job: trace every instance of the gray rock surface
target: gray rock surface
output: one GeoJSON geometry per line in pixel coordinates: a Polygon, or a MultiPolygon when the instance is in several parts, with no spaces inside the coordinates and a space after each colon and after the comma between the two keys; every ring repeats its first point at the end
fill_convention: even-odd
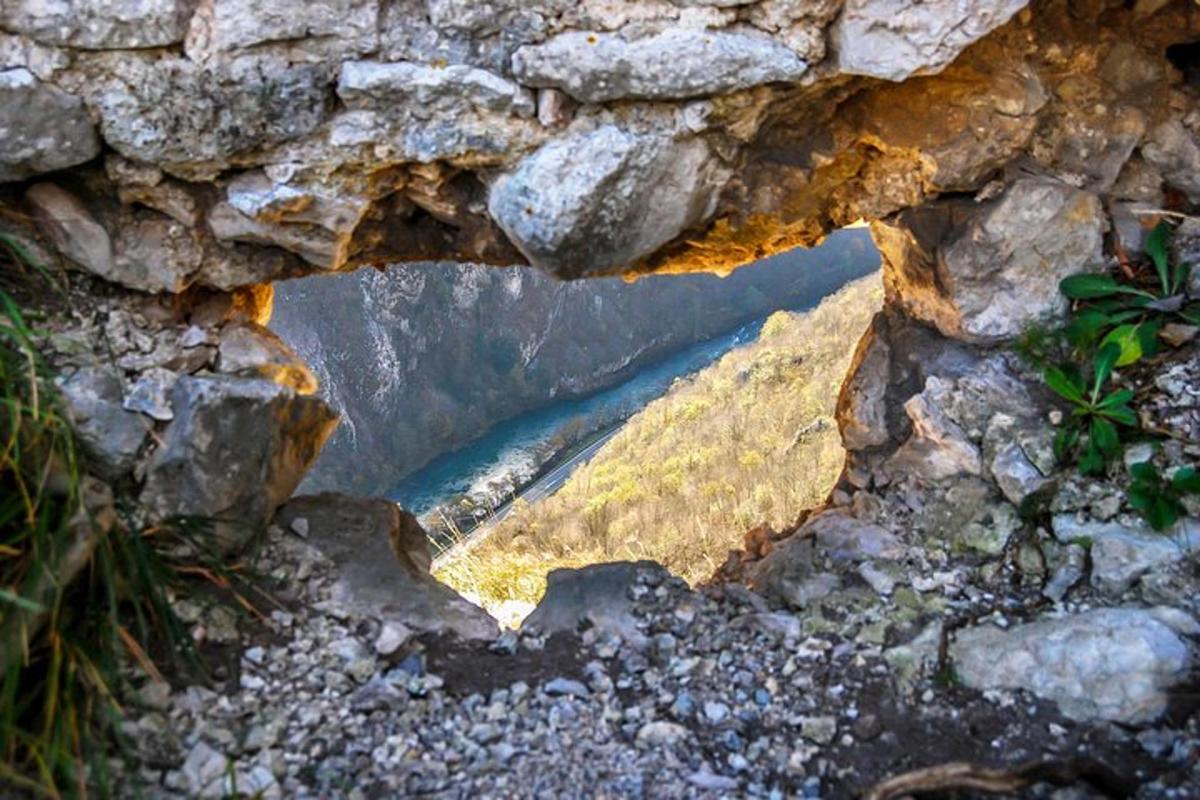
{"type": "Polygon", "coordinates": [[[1168,689],[1185,679],[1194,663],[1195,652],[1183,635],[1194,635],[1200,628],[1184,613],[1168,609],[1107,608],[1026,624],[1007,630],[985,625],[959,632],[950,650],[958,677],[969,687],[977,689],[1022,689],[1057,703],[1064,714],[1076,720],[1107,719],[1127,723],[1144,723],[1159,717],[1166,710],[1168,689]]]}
{"type": "Polygon", "coordinates": [[[1190,518],[1181,519],[1174,529],[1158,533],[1140,521],[1127,525],[1117,521],[1108,522],[1096,521],[1079,522],[1070,514],[1058,514],[1053,519],[1053,532],[1060,542],[1088,542],[1092,562],[1091,585],[1099,591],[1111,595],[1119,596],[1145,575],[1174,563],[1193,559],[1200,551],[1200,521],[1190,518]]]}
{"type": "Polygon", "coordinates": [[[452,632],[466,639],[491,639],[499,632],[495,620],[430,575],[430,545],[423,530],[414,518],[395,503],[381,499],[360,499],[331,493],[296,497],[281,508],[275,519],[278,526],[294,528],[297,521],[305,520],[308,540],[333,563],[331,601],[364,616],[378,619],[386,626],[420,632],[452,632]]]}
{"type": "Polygon", "coordinates": [[[847,0],[833,32],[839,67],[844,72],[898,81],[904,80],[912,75],[934,73],[946,66],[967,46],[1006,21],[1027,4],[1028,0],[937,0],[931,2],[909,3],[892,0],[847,0]]]}
{"type": "Polygon", "coordinates": [[[100,152],[100,141],[80,99],[52,85],[45,84],[25,68],[0,69],[0,182],[21,180],[38,174],[71,167],[90,160],[100,152]]]}
{"type": "Polygon", "coordinates": [[[543,43],[519,48],[513,56],[513,73],[524,85],[558,88],[582,102],[597,103],[623,99],[678,99],[726,93],[770,82],[800,80],[808,65],[788,47],[762,35],[694,29],[673,29],[643,37],[600,32],[576,31],[560,34],[543,43]]]}
{"type": "Polygon", "coordinates": [[[92,366],[81,368],[61,381],[60,386],[70,418],[85,447],[104,477],[114,479],[124,476],[132,467],[138,453],[150,430],[150,425],[146,419],[122,408],[122,387],[119,375],[111,368],[92,366]]]}
{"type": "Polygon", "coordinates": [[[547,574],[547,589],[544,597],[522,624],[522,630],[537,631],[548,634],[562,631],[575,632],[591,627],[603,632],[616,634],[629,641],[644,641],[644,635],[638,630],[632,612],[635,598],[630,592],[648,577],[660,582],[670,574],[660,565],[649,561],[596,564],[579,569],[556,569],[547,574]]]}
{"type": "Polygon", "coordinates": [[[684,230],[707,219],[715,210],[718,192],[729,174],[702,139],[677,141],[663,134],[639,134],[606,124],[596,130],[549,143],[524,160],[515,170],[498,178],[490,190],[488,205],[491,215],[532,264],[565,277],[580,277],[631,264],[650,254],[684,230]]]}
{"type": "Polygon", "coordinates": [[[173,390],[172,404],[175,415],[150,463],[140,501],[158,518],[196,515],[214,518],[221,542],[234,547],[268,522],[273,511],[290,496],[338,420],[331,410],[318,398],[298,396],[291,389],[266,381],[230,377],[180,377],[173,390]]]}
{"type": "MultiPolygon", "coordinates": [[[[198,4],[198,0],[76,0],[72,2],[45,2],[41,0],[6,0],[0,11],[0,27],[46,44],[88,49],[108,49],[161,47],[181,42],[187,30],[188,21],[198,4]]],[[[218,6],[231,5],[224,1],[218,6]]]]}

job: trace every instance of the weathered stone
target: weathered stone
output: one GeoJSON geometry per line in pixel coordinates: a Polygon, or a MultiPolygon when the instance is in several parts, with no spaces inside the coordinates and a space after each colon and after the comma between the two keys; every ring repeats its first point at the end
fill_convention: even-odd
{"type": "Polygon", "coordinates": [[[302,395],[312,394],[318,387],[317,380],[309,369],[276,334],[264,327],[253,323],[231,323],[222,329],[219,339],[216,369],[224,373],[249,377],[261,377],[290,388],[302,395]]]}
{"type": "Polygon", "coordinates": [[[228,166],[234,157],[311,134],[326,118],[331,97],[326,66],[290,63],[269,56],[242,56],[207,68],[182,58],[153,58],[124,54],[99,63],[105,71],[92,82],[89,104],[99,116],[104,140],[127,159],[151,163],[186,179],[211,179],[228,166]]]}
{"type": "Polygon", "coordinates": [[[910,472],[932,481],[942,480],[959,474],[978,475],[983,471],[980,451],[960,426],[947,412],[947,396],[952,390],[953,385],[933,375],[926,382],[924,391],[908,400],[903,407],[912,422],[913,434],[889,462],[889,469],[898,474],[910,472]]]}
{"type": "Polygon", "coordinates": [[[42,0],[6,0],[0,11],[0,27],[47,44],[86,49],[108,49],[162,47],[182,41],[190,18],[199,0],[74,0],[70,2],[46,2],[42,0]]]}
{"type": "Polygon", "coordinates": [[[61,254],[77,265],[103,278],[110,279],[115,270],[112,242],[106,229],[101,226],[78,198],[55,184],[38,182],[26,192],[25,199],[32,209],[42,231],[61,254]]]}
{"type": "Polygon", "coordinates": [[[610,33],[574,31],[557,35],[545,43],[521,48],[513,55],[513,72],[522,85],[559,88],[582,102],[598,103],[621,99],[677,99],[726,93],[770,82],[800,80],[808,65],[791,50],[767,37],[721,31],[674,29],[636,39],[610,33]]]}
{"type": "Polygon", "coordinates": [[[1184,191],[1192,202],[1200,201],[1200,143],[1194,133],[1177,120],[1168,120],[1151,129],[1141,147],[1142,155],[1148,163],[1157,169],[1170,184],[1184,191]]]}
{"type": "Polygon", "coordinates": [[[489,211],[511,240],[533,264],[565,277],[578,277],[630,265],[712,214],[720,187],[730,173],[715,160],[707,145],[701,140],[674,141],[668,136],[635,134],[607,124],[597,130],[547,144],[494,184],[489,197],[489,211]]]}
{"type": "Polygon", "coordinates": [[[336,577],[332,592],[334,602],[364,615],[381,619],[385,625],[397,626],[399,636],[405,628],[423,632],[449,631],[469,639],[490,639],[498,633],[497,623],[484,612],[430,576],[429,541],[416,519],[393,502],[381,499],[359,499],[333,493],[296,497],[280,509],[275,522],[286,529],[299,517],[308,521],[308,541],[333,561],[336,577]]]}
{"type": "Polygon", "coordinates": [[[534,630],[547,634],[561,631],[574,632],[586,627],[593,627],[599,631],[617,634],[628,641],[643,642],[644,636],[636,627],[630,590],[647,574],[654,575],[660,580],[668,576],[667,571],[654,561],[595,564],[578,569],[555,569],[548,574],[546,593],[535,609],[523,622],[522,630],[534,630]]]}
{"type": "Polygon", "coordinates": [[[336,46],[335,52],[344,56],[373,50],[376,46],[379,11],[379,0],[324,0],[297,4],[288,0],[213,0],[202,4],[192,20],[188,32],[186,49],[190,57],[200,60],[226,52],[263,44],[290,40],[296,44],[328,40],[336,46]]]}
{"type": "Polygon", "coordinates": [[[1150,722],[1162,714],[1167,704],[1167,690],[1186,679],[1195,659],[1191,648],[1180,635],[1195,635],[1199,626],[1184,613],[1168,609],[1102,609],[1026,624],[1005,631],[989,625],[959,631],[951,648],[957,676],[969,687],[977,689],[1022,689],[1057,703],[1064,714],[1079,721],[1106,719],[1131,724],[1150,722]]]}
{"type": "Polygon", "coordinates": [[[143,212],[136,217],[128,218],[119,226],[114,244],[115,254],[112,271],[103,278],[139,291],[179,293],[189,286],[205,262],[205,251],[194,232],[175,220],[152,212],[143,212]]]}
{"type": "Polygon", "coordinates": [[[184,377],[175,384],[172,400],[175,418],[163,435],[163,441],[148,466],[141,502],[159,518],[183,515],[213,518],[222,544],[235,547],[257,528],[266,525],[275,509],[290,496],[336,423],[336,417],[320,399],[298,396],[290,389],[268,381],[220,377],[184,377]]]}
{"type": "Polygon", "coordinates": [[[1027,4],[1028,0],[936,0],[930,2],[910,3],[899,0],[847,0],[832,33],[838,55],[838,67],[841,72],[901,81],[915,74],[936,73],[952,61],[965,47],[1004,23],[1027,4]]]}
{"type": "Polygon", "coordinates": [[[846,514],[834,512],[825,512],[811,519],[798,531],[796,535],[811,535],[815,537],[819,550],[836,562],[847,562],[858,563],[868,559],[881,558],[895,558],[902,554],[903,549],[898,537],[878,525],[867,523],[846,514]]]}
{"type": "Polygon", "coordinates": [[[873,223],[872,231],[883,256],[887,281],[897,293],[900,303],[913,315],[936,326],[944,334],[986,344],[1016,337],[1032,323],[1050,322],[1064,315],[1068,304],[1057,288],[1063,277],[1103,264],[1104,215],[1097,196],[1067,185],[1038,179],[1022,179],[1014,183],[1000,199],[971,210],[954,201],[939,203],[918,212],[905,213],[887,223],[873,223]]]}
{"type": "Polygon", "coordinates": [[[120,378],[114,370],[102,367],[83,367],[62,381],[60,387],[72,422],[83,444],[104,478],[114,479],[124,476],[132,467],[138,452],[150,430],[150,424],[140,415],[123,410],[121,402],[122,390],[120,378]]]}
{"type": "Polygon", "coordinates": [[[170,395],[179,376],[175,372],[155,366],[140,375],[123,400],[125,410],[139,412],[155,420],[170,421],[175,417],[170,404],[170,395]]]}
{"type": "Polygon", "coordinates": [[[1059,514],[1052,519],[1052,526],[1056,538],[1065,543],[1084,541],[1090,543],[1092,570],[1090,582],[1095,589],[1109,595],[1120,595],[1147,573],[1193,557],[1200,551],[1200,519],[1182,519],[1174,530],[1158,533],[1140,521],[1130,526],[1119,522],[1079,521],[1072,514],[1059,514]]]}
{"type": "Polygon", "coordinates": [[[52,85],[43,83],[26,68],[0,69],[0,182],[20,180],[36,175],[77,165],[94,158],[100,151],[100,141],[80,99],[52,85]]]}
{"type": "Polygon", "coordinates": [[[886,394],[890,376],[891,348],[879,330],[881,323],[878,314],[858,343],[853,362],[838,399],[837,416],[844,447],[851,452],[884,445],[890,438],[886,412],[886,394]]]}

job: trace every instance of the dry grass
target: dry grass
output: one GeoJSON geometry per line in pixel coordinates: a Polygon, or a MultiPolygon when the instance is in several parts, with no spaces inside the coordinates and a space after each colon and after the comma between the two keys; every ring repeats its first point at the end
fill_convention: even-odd
{"type": "Polygon", "coordinates": [[[632,418],[587,464],[579,468],[554,496],[516,509],[469,553],[441,565],[437,577],[492,609],[537,601],[545,590],[545,576],[551,569],[624,559],[653,559],[691,582],[706,579],[741,541],[745,530],[764,522],[778,528],[789,525],[801,511],[822,502],[841,472],[844,456],[833,414],[837,396],[857,341],[883,299],[879,276],[872,275],[848,285],[808,313],[778,312],[767,320],[758,341],[726,354],[720,361],[675,386],[632,418]]]}

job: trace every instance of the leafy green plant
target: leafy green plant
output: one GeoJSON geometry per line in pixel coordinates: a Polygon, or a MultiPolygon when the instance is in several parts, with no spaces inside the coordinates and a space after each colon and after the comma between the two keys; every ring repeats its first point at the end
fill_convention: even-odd
{"type": "Polygon", "coordinates": [[[1077,455],[1080,472],[1085,475],[1101,474],[1109,462],[1121,453],[1122,448],[1118,426],[1136,427],[1139,419],[1129,405],[1135,394],[1127,388],[1106,392],[1105,387],[1122,352],[1116,345],[1108,344],[1101,348],[1093,361],[1090,386],[1076,370],[1048,366],[1043,372],[1044,380],[1053,391],[1072,405],[1069,415],[1054,438],[1054,451],[1060,461],[1067,461],[1077,455]]]}
{"type": "Polygon", "coordinates": [[[1129,505],[1137,511],[1153,529],[1161,531],[1171,528],[1184,512],[1182,501],[1184,494],[1200,494],[1200,474],[1193,467],[1186,467],[1176,470],[1169,480],[1164,478],[1150,461],[1131,465],[1130,472],[1133,479],[1127,494],[1129,505]]]}
{"type": "Polygon", "coordinates": [[[1060,289],[1067,298],[1087,304],[1076,311],[1064,332],[1071,344],[1084,351],[1112,344],[1121,348],[1116,366],[1126,366],[1157,352],[1159,333],[1167,322],[1178,321],[1200,326],[1200,304],[1187,297],[1186,290],[1192,266],[1183,262],[1172,264],[1168,252],[1171,228],[1163,221],[1147,237],[1145,249],[1154,270],[1129,271],[1126,281],[1109,274],[1082,274],[1069,277],[1061,282],[1060,289]]]}

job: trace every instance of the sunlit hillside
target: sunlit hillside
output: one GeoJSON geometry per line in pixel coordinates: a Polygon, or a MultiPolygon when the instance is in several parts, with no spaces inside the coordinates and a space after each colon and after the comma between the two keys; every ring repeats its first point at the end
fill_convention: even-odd
{"type": "Polygon", "coordinates": [[[847,285],[808,313],[778,312],[767,320],[758,341],[728,353],[720,361],[675,386],[635,416],[551,497],[533,505],[520,505],[469,551],[442,564],[438,577],[505,618],[514,603],[535,602],[544,591],[545,575],[552,569],[620,559],[654,559],[691,582],[707,578],[753,526],[765,522],[777,528],[792,522],[800,511],[822,502],[839,474],[844,457],[833,416],[837,395],[858,339],[883,299],[877,274],[847,285]]]}

